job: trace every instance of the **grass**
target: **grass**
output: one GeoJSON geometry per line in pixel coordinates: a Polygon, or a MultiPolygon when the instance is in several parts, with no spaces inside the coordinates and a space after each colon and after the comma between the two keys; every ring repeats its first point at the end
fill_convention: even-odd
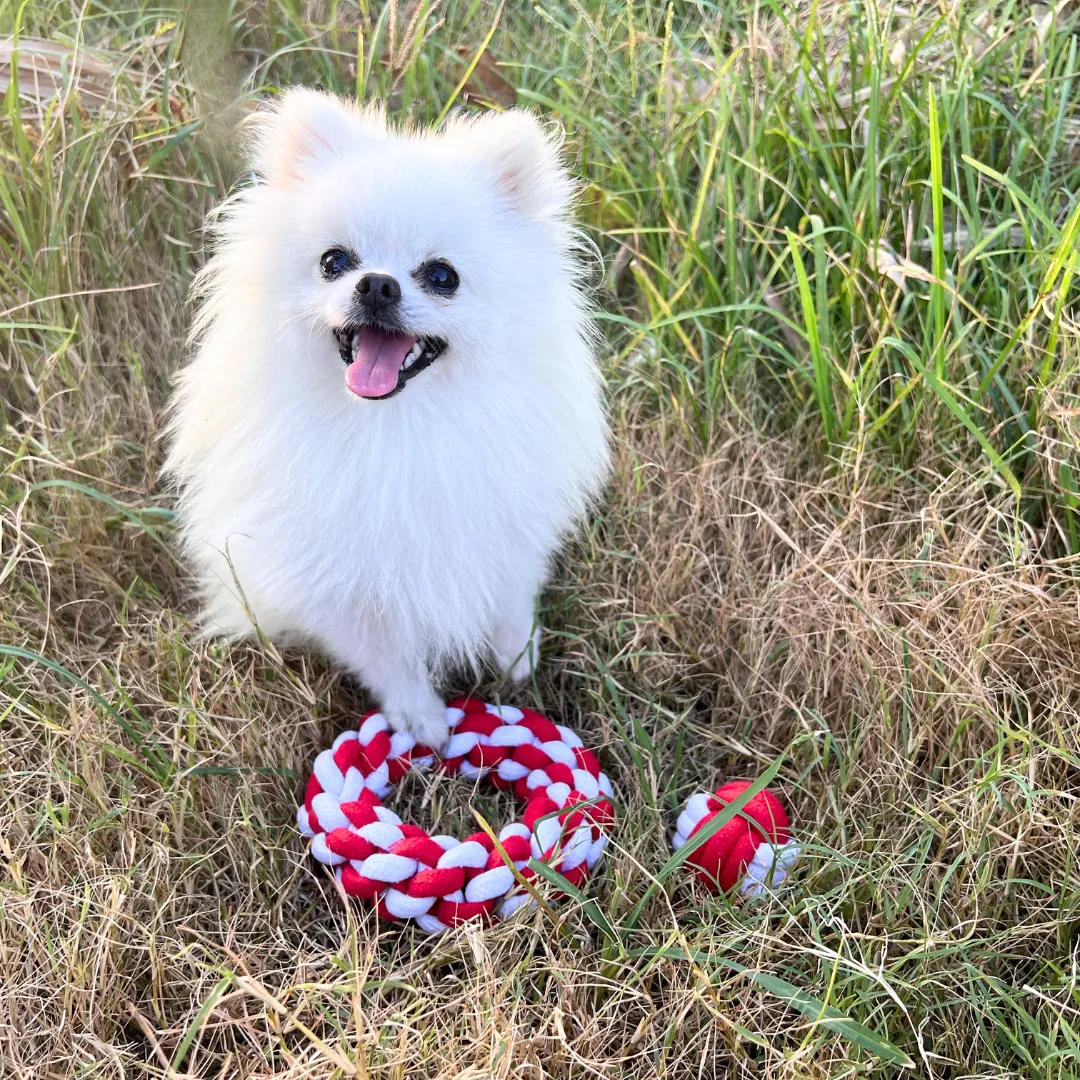
{"type": "MultiPolygon", "coordinates": [[[[617,0],[192,3],[180,12],[140,3],[0,3],[8,83],[0,130],[0,741],[3,766],[0,1062],[10,1077],[662,1077],[896,1075],[1065,1078],[1080,1073],[1078,770],[1080,766],[1080,338],[1076,287],[1080,200],[1080,20],[1075,3],[715,3],[617,0]],[[585,897],[484,933],[470,926],[434,942],[380,926],[359,908],[346,908],[303,855],[291,819],[304,769],[363,703],[360,690],[312,655],[198,642],[158,473],[160,418],[188,320],[183,295],[203,255],[201,220],[239,175],[231,128],[256,96],[297,80],[387,100],[394,114],[432,121],[457,105],[524,103],[562,121],[582,188],[581,223],[597,247],[596,298],[615,425],[617,470],[605,505],[565,557],[546,602],[545,664],[524,699],[573,725],[598,747],[622,798],[614,851],[585,897]],[[709,897],[672,863],[667,839],[686,796],[725,777],[765,774],[786,794],[807,852],[790,890],[754,904],[709,897]]],[[[450,830],[506,815],[503,802],[443,781],[402,793],[416,818],[450,830]]]]}

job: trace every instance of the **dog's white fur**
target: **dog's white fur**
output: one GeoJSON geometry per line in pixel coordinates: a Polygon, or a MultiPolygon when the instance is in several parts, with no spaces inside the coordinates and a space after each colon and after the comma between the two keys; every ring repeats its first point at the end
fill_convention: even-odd
{"type": "Polygon", "coordinates": [[[435,747],[446,737],[445,711],[431,684],[450,664],[476,661],[489,649],[502,669],[523,678],[537,658],[533,608],[554,551],[601,487],[608,463],[606,423],[568,212],[573,190],[552,138],[529,113],[517,111],[453,120],[439,132],[392,131],[379,111],[361,110],[315,91],[293,90],[257,119],[253,164],[260,181],[229,199],[218,216],[216,252],[201,276],[192,361],[180,375],[172,409],[167,471],[179,485],[183,544],[197,571],[207,632],[241,636],[257,627],[270,638],[313,640],[356,674],[378,698],[393,727],[435,747]],[[343,322],[361,270],[391,273],[401,283],[403,318],[414,331],[446,338],[449,350],[390,400],[362,400],[346,389],[342,359],[329,329],[343,322]],[[460,289],[448,300],[421,291],[410,274],[431,258],[447,259],[460,274],[460,289]],[[336,245],[356,249],[363,267],[331,283],[320,278],[319,256],[336,245]]]}

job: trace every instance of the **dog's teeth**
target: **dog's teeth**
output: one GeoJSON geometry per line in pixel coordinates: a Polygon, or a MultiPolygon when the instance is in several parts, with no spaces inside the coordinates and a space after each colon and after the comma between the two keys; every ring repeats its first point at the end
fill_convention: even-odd
{"type": "Polygon", "coordinates": [[[422,352],[422,344],[418,340],[411,349],[404,362],[403,367],[406,369],[410,368],[413,364],[420,356],[422,352]]]}

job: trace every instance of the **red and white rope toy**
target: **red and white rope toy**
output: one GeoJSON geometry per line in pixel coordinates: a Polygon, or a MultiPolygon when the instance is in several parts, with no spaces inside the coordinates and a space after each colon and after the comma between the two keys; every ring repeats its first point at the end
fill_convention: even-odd
{"type": "Polygon", "coordinates": [[[498,839],[508,859],[525,878],[531,877],[530,857],[548,863],[573,885],[581,885],[599,860],[608,842],[605,827],[613,821],[612,788],[598,761],[574,732],[528,709],[489,705],[471,698],[451,701],[446,714],[452,735],[437,755],[405,733],[391,733],[386,718],[376,711],[362,718],[358,729],[344,732],[317,758],[296,818],[316,860],[335,868],[345,893],[371,901],[384,919],[413,920],[426,932],[437,933],[474,917],[490,921],[507,917],[530,900],[486,832],[474,833],[462,841],[449,836],[430,836],[418,826],[407,824],[380,802],[411,768],[429,769],[440,757],[444,770],[473,779],[485,777],[498,788],[509,789],[525,804],[522,821],[502,828],[498,839]]]}
{"type": "MultiPolygon", "coordinates": [[[[783,882],[800,852],[800,848],[791,842],[789,817],[779,799],[766,788],[753,796],[738,813],[692,853],[687,861],[711,890],[727,892],[737,887],[742,896],[757,896],[769,887],[776,888],[783,882]]],[[[751,781],[737,780],[724,784],[711,794],[703,792],[691,796],[678,820],[672,843],[677,851],[731,802],[736,799],[751,786],[751,781]]]]}

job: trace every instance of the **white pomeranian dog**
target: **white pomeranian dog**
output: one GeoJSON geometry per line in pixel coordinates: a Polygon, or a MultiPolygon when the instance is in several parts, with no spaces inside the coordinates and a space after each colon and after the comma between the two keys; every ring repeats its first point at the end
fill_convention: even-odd
{"type": "Polygon", "coordinates": [[[255,119],[254,184],[227,200],[218,217],[216,251],[199,278],[193,356],[179,378],[171,413],[166,471],[178,485],[184,549],[197,571],[207,633],[312,641],[350,669],[376,696],[392,727],[435,749],[446,739],[445,709],[433,686],[449,666],[478,663],[487,653],[514,679],[526,677],[538,656],[534,608],[553,554],[602,487],[608,464],[606,419],[569,212],[574,191],[553,138],[530,113],[516,111],[452,120],[438,131],[395,131],[377,109],[362,110],[323,93],[296,88],[255,119]]]}

